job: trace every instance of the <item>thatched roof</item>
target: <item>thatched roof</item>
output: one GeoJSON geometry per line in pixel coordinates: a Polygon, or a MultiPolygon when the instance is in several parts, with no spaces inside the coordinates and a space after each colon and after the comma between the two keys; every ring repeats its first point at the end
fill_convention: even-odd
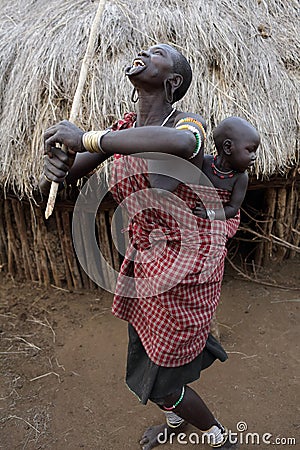
{"type": "MultiPolygon", "coordinates": [[[[268,176],[277,172],[283,173],[292,165],[298,162],[297,136],[299,124],[299,4],[297,0],[196,0],[184,2],[179,0],[130,0],[111,1],[107,0],[94,56],[83,98],[78,125],[88,129],[106,126],[116,117],[134,108],[130,101],[131,86],[124,76],[124,68],[135,54],[136,50],[157,42],[169,42],[182,50],[191,63],[194,73],[192,88],[178,107],[202,113],[207,120],[210,128],[228,115],[238,115],[249,119],[260,131],[262,138],[257,174],[268,176]]],[[[0,15],[0,184],[22,195],[31,196],[32,188],[37,184],[42,164],[42,133],[48,125],[68,116],[89,34],[90,26],[99,1],[85,0],[2,0],[0,15]]]]}

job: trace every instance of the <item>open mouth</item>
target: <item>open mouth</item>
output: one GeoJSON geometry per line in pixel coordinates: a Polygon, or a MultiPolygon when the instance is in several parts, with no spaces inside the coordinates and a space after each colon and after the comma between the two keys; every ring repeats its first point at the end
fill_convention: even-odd
{"type": "Polygon", "coordinates": [[[126,75],[133,75],[141,72],[146,68],[146,64],[139,58],[135,58],[131,66],[128,66],[125,70],[126,75]]]}
{"type": "Polygon", "coordinates": [[[144,67],[145,65],[145,63],[140,59],[135,59],[133,62],[132,66],[135,67],[144,67]]]}

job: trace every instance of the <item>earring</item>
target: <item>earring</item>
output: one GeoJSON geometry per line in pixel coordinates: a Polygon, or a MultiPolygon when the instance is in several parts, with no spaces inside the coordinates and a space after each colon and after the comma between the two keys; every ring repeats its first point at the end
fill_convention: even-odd
{"type": "Polygon", "coordinates": [[[137,103],[138,99],[139,101],[138,93],[136,89],[137,88],[134,88],[131,95],[131,100],[133,103],[137,103]]]}
{"type": "Polygon", "coordinates": [[[165,94],[167,102],[170,102],[168,103],[173,104],[173,90],[171,85],[168,80],[165,80],[164,83],[165,94]]]}

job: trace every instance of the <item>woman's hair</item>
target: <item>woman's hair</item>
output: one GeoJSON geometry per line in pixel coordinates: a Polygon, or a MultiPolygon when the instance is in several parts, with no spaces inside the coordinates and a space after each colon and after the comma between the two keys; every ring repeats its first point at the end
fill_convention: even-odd
{"type": "Polygon", "coordinates": [[[174,91],[173,101],[176,102],[183,98],[189,87],[191,83],[192,77],[192,70],[190,65],[186,58],[175,48],[168,44],[160,44],[167,47],[170,51],[173,61],[173,66],[174,72],[180,74],[183,78],[183,83],[174,91]]]}

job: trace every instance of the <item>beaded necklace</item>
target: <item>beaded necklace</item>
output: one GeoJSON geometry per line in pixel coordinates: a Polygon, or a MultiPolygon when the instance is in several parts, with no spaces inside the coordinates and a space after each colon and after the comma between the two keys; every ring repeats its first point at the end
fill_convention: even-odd
{"type": "Polygon", "coordinates": [[[223,179],[232,178],[236,172],[233,169],[229,171],[224,172],[220,170],[220,169],[216,167],[215,162],[216,164],[217,157],[214,157],[213,161],[211,164],[212,169],[213,173],[221,179],[223,179]]]}
{"type": "Polygon", "coordinates": [[[172,108],[172,110],[170,114],[166,117],[160,126],[163,127],[174,113],[176,110],[175,108],[172,108]]]}
{"type": "MultiPolygon", "coordinates": [[[[174,108],[172,108],[172,110],[170,114],[165,118],[160,126],[163,127],[174,113],[175,113],[176,109],[174,108]]],[[[134,129],[136,126],[136,120],[133,124],[134,129]]]]}

